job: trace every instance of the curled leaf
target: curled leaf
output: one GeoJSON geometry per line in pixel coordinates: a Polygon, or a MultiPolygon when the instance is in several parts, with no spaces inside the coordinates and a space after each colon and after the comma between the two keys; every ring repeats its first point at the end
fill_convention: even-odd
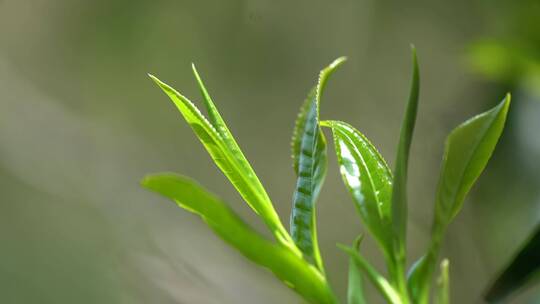
{"type": "Polygon", "coordinates": [[[326,141],[319,127],[318,109],[322,93],[329,75],[333,73],[338,66],[344,62],[345,58],[339,58],[326,68],[321,71],[318,84],[315,89],[311,91],[299,114],[293,137],[293,161],[297,179],[295,191],[293,197],[293,205],[291,215],[290,229],[292,237],[298,247],[308,259],[313,259],[320,270],[325,271],[318,246],[316,226],[316,213],[315,204],[326,175],[327,163],[326,141]]]}

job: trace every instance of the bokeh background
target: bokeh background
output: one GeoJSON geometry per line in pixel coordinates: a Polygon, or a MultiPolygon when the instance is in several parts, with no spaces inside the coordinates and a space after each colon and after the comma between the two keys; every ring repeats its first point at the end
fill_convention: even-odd
{"type": "MultiPolygon", "coordinates": [[[[540,220],[540,3],[535,0],[378,1],[372,0],[303,1],[262,0],[242,1],[43,0],[0,0],[0,303],[300,303],[300,299],[266,271],[254,266],[214,236],[198,218],[181,210],[168,201],[140,188],[138,182],[147,173],[161,171],[179,172],[191,176],[228,201],[250,223],[262,231],[262,225],[220,173],[167,97],[145,75],[150,72],[170,83],[197,102],[200,98],[189,65],[195,62],[229,126],[269,192],[282,219],[288,222],[295,177],[291,167],[289,141],[297,110],[322,67],[341,54],[350,59],[330,81],[321,109],[321,118],[346,120],[365,133],[392,164],[411,74],[409,43],[417,45],[421,68],[421,101],[410,166],[410,188],[409,261],[419,258],[427,244],[440,159],[446,134],[461,121],[498,103],[507,91],[513,91],[513,101],[506,129],[493,158],[448,233],[442,256],[450,258],[453,303],[482,303],[482,293],[540,220]]],[[[363,230],[331,157],[327,181],[318,204],[320,243],[333,286],[342,298],[345,294],[347,257],[335,247],[336,242],[349,243],[363,230]]],[[[511,303],[539,303],[539,288],[528,288],[511,299],[511,303]]],[[[367,240],[363,252],[381,268],[383,263],[373,241],[367,240]]],[[[372,292],[371,302],[383,302],[372,292]]]]}

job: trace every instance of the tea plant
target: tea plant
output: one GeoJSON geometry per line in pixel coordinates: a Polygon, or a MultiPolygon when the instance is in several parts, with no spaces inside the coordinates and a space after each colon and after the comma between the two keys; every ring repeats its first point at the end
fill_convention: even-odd
{"type": "MultiPolygon", "coordinates": [[[[153,174],[143,178],[142,185],[171,199],[180,207],[200,216],[215,233],[249,259],[273,272],[276,276],[310,303],[338,303],[338,299],[330,287],[318,246],[315,205],[326,175],[327,163],[326,140],[321,128],[326,127],[331,130],[335,149],[343,181],[350,194],[363,223],[380,248],[386,262],[388,277],[384,277],[358,252],[362,237],[357,238],[352,247],[337,245],[350,256],[348,296],[348,304],[366,303],[362,290],[363,278],[367,277],[389,303],[428,303],[439,252],[445,230],[461,208],[465,197],[486,165],[502,132],[510,101],[509,95],[496,107],[470,119],[453,130],[446,141],[435,204],[435,213],[430,244],[425,254],[406,273],[407,179],[409,151],[415,124],[419,95],[419,72],[415,51],[413,47],[413,67],[411,91],[400,135],[394,173],[389,168],[384,159],[366,137],[352,126],[342,121],[319,121],[319,106],[328,78],[346,59],[341,57],[321,71],[316,85],[309,93],[300,110],[294,129],[292,144],[293,167],[297,178],[293,199],[289,233],[279,218],[267,193],[220,115],[194,66],[193,71],[201,92],[208,117],[204,116],[191,101],[155,77],[150,76],[175,104],[217,165],[248,204],[263,221],[274,238],[269,239],[252,229],[222,200],[188,177],[170,173],[153,174]]],[[[434,298],[438,304],[449,304],[449,283],[448,260],[442,260],[434,298]]]]}

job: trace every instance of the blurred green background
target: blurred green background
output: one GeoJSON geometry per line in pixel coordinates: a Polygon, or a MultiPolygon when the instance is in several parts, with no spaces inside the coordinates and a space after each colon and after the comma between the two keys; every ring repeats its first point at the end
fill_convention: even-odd
{"type": "MultiPolygon", "coordinates": [[[[199,96],[189,65],[195,62],[229,126],[266,187],[284,222],[288,221],[295,179],[290,160],[289,141],[297,111],[321,68],[337,57],[345,54],[350,60],[330,81],[321,109],[321,118],[346,120],[364,132],[392,163],[409,84],[411,42],[418,48],[421,71],[421,101],[410,167],[409,261],[419,258],[427,243],[440,160],[446,134],[461,121],[498,103],[507,91],[513,91],[513,101],[507,127],[492,160],[448,233],[443,254],[450,259],[453,303],[482,303],[482,293],[540,220],[540,3],[536,0],[508,1],[386,1],[364,0],[311,1],[210,1],[72,0],[40,1],[0,0],[0,303],[300,303],[300,299],[266,271],[251,264],[215,237],[200,220],[161,198],[140,188],[137,182],[148,172],[173,171],[194,177],[213,192],[234,203],[234,208],[255,227],[263,227],[214,165],[178,112],[146,75],[150,71],[197,101],[199,96]]],[[[320,245],[333,286],[343,297],[346,284],[347,257],[334,246],[337,242],[348,243],[363,230],[331,157],[327,181],[318,204],[320,245]]],[[[514,303],[539,303],[540,288],[529,288],[510,300],[514,303]]],[[[382,269],[382,260],[372,240],[367,240],[364,253],[382,269]]],[[[372,303],[383,302],[373,294],[372,303]]]]}

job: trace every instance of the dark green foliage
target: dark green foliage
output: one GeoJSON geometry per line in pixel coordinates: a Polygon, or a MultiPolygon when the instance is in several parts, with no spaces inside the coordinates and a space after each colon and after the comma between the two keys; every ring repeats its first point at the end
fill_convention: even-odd
{"type": "Polygon", "coordinates": [[[517,289],[522,287],[531,281],[539,278],[540,272],[540,223],[531,234],[529,238],[523,247],[519,251],[509,264],[497,278],[488,291],[485,297],[486,300],[491,303],[495,303],[505,298],[517,289]]]}

